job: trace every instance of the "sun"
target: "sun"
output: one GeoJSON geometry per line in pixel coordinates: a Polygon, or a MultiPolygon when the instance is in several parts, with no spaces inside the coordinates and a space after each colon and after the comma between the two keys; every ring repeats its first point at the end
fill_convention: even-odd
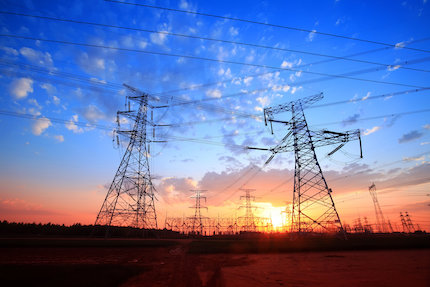
{"type": "Polygon", "coordinates": [[[276,231],[278,231],[282,229],[284,225],[284,220],[282,214],[276,210],[273,213],[272,211],[271,217],[273,229],[276,231]]]}

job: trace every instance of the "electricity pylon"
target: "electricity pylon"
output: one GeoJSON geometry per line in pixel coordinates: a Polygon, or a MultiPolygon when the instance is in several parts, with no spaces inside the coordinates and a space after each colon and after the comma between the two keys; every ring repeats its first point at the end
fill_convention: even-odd
{"type": "Polygon", "coordinates": [[[256,207],[252,205],[252,201],[255,201],[255,196],[251,196],[251,192],[256,191],[253,189],[240,189],[245,192],[245,195],[240,197],[241,200],[245,200],[245,205],[238,207],[241,208],[245,208],[245,216],[239,218],[243,219],[245,223],[243,227],[243,230],[247,232],[255,232],[256,230],[256,226],[253,212],[253,208],[257,208],[256,207]]]}
{"type": "Polygon", "coordinates": [[[192,233],[196,235],[197,228],[200,229],[200,235],[204,235],[203,232],[204,225],[202,220],[207,218],[208,217],[203,217],[201,213],[201,209],[205,209],[207,210],[208,208],[202,205],[201,200],[203,198],[206,204],[206,198],[205,196],[201,196],[201,192],[207,191],[205,190],[190,190],[196,193],[195,194],[195,195],[190,198],[195,198],[195,205],[191,207],[189,207],[195,209],[195,213],[194,216],[188,218],[191,220],[192,233]]]}
{"type": "Polygon", "coordinates": [[[412,233],[416,231],[416,229],[408,213],[409,212],[405,212],[405,217],[406,223],[408,227],[409,232],[412,233]]]}
{"type": "Polygon", "coordinates": [[[278,145],[272,148],[248,148],[259,150],[270,150],[272,154],[265,164],[269,163],[277,153],[294,151],[295,157],[294,189],[293,194],[292,225],[292,231],[301,233],[303,232],[339,231],[345,234],[339,215],[337,211],[331,194],[332,190],[328,187],[327,183],[317,159],[315,148],[335,144],[339,145],[327,155],[331,156],[340,149],[348,142],[352,140],[359,140],[360,144],[360,155],[362,158],[360,131],[358,130],[343,132],[335,132],[326,130],[314,131],[310,131],[303,110],[324,97],[322,93],[316,95],[295,101],[264,109],[265,125],[270,124],[273,133],[272,122],[285,124],[288,128],[288,132],[278,145]],[[291,112],[292,116],[290,121],[275,120],[274,115],[283,112],[291,112]]]}
{"type": "MultiPolygon", "coordinates": [[[[116,133],[128,137],[129,141],[121,161],[107,194],[95,221],[95,225],[107,226],[106,235],[110,226],[125,226],[150,229],[158,228],[156,211],[155,206],[155,189],[153,185],[150,169],[149,162],[150,153],[149,148],[149,142],[158,142],[150,139],[151,134],[149,130],[152,125],[154,136],[156,124],[153,121],[153,106],[149,104],[150,96],[130,86],[124,84],[130,94],[128,97],[128,109],[126,110],[117,112],[117,122],[118,126],[116,133]],[[131,129],[123,129],[119,126],[121,125],[120,116],[128,119],[134,121],[131,129]],[[130,106],[130,100],[134,103],[130,106]]],[[[119,140],[117,136],[118,144],[119,140]]]]}
{"type": "Polygon", "coordinates": [[[373,184],[369,187],[369,191],[373,200],[376,218],[376,222],[378,231],[382,233],[386,233],[390,232],[390,229],[388,225],[385,221],[382,211],[382,210],[379,204],[378,197],[377,199],[376,187],[374,183],[371,183],[373,184]]]}

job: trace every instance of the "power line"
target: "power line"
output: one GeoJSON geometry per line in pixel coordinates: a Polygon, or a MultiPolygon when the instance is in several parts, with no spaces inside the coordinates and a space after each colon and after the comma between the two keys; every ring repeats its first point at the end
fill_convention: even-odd
{"type": "Polygon", "coordinates": [[[98,48],[122,51],[149,54],[163,56],[192,59],[197,60],[213,62],[230,64],[248,66],[260,68],[264,68],[278,70],[283,70],[287,71],[304,73],[321,76],[336,78],[353,80],[376,83],[401,86],[419,88],[423,88],[420,86],[412,85],[392,82],[358,78],[347,76],[330,74],[318,72],[307,71],[289,68],[282,68],[267,65],[257,64],[226,60],[195,56],[152,51],[137,49],[125,48],[102,45],[81,43],[66,41],[31,37],[7,34],[0,34],[0,37],[5,37],[22,39],[68,45],[98,48]]]}
{"type": "Polygon", "coordinates": [[[0,14],[4,14],[27,17],[55,21],[69,23],[83,24],[87,25],[103,27],[143,32],[159,34],[180,37],[203,40],[210,41],[247,46],[258,48],[270,49],[272,50],[296,53],[329,58],[336,60],[342,60],[361,63],[384,66],[388,68],[404,69],[421,72],[430,72],[429,70],[405,67],[400,65],[392,65],[376,62],[366,60],[354,59],[346,57],[330,55],[319,53],[276,47],[264,45],[242,42],[198,36],[186,34],[174,33],[166,31],[161,31],[138,28],[92,22],[54,17],[27,14],[7,11],[0,11],[0,14]]]}
{"type": "Polygon", "coordinates": [[[357,41],[381,45],[393,48],[399,48],[422,52],[430,53],[430,51],[415,48],[407,47],[399,43],[397,44],[392,44],[383,42],[352,37],[331,33],[323,32],[290,26],[274,24],[239,18],[212,14],[194,11],[171,8],[152,5],[137,3],[133,3],[121,1],[113,0],[104,0],[107,2],[129,5],[139,6],[149,8],[190,14],[228,20],[260,25],[291,30],[322,35],[334,37],[344,39],[357,41]]]}

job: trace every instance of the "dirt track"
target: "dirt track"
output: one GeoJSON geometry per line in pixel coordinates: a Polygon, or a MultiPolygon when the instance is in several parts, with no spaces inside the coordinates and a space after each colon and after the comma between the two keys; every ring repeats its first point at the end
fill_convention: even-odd
{"type": "Polygon", "coordinates": [[[158,247],[22,247],[2,248],[0,254],[0,280],[7,286],[25,285],[30,286],[200,286],[378,286],[430,286],[430,249],[407,250],[351,251],[244,254],[192,254],[188,253],[189,241],[182,241],[178,245],[158,247]]]}

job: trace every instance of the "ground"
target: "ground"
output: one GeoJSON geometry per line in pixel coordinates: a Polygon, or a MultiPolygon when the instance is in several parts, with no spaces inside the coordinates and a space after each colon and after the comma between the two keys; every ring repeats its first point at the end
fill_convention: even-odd
{"type": "Polygon", "coordinates": [[[157,241],[141,241],[137,242],[119,241],[114,244],[68,244],[33,244],[29,246],[8,244],[0,249],[0,279],[4,286],[181,286],[363,286],[430,286],[430,249],[365,250],[331,251],[269,252],[258,253],[236,252],[210,254],[193,250],[193,240],[157,241]]]}

